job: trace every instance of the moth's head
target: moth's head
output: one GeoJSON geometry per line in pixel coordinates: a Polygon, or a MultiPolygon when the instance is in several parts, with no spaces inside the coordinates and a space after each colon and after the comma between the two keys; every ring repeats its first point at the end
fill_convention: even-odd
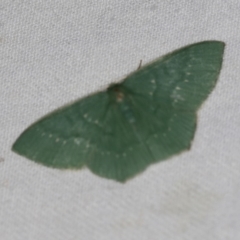
{"type": "Polygon", "coordinates": [[[123,101],[125,97],[125,93],[124,93],[125,91],[123,86],[121,86],[123,85],[118,83],[116,84],[112,84],[108,87],[107,91],[109,95],[113,100],[117,102],[121,102],[123,101]]]}

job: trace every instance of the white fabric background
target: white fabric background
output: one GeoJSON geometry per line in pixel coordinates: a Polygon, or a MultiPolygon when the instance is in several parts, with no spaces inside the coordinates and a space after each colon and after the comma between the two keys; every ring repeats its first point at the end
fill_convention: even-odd
{"type": "Polygon", "coordinates": [[[157,240],[161,239],[182,240],[234,240],[240,239],[239,221],[240,217],[240,46],[240,2],[236,0],[180,0],[136,0],[132,1],[116,0],[40,0],[1,0],[0,5],[0,200],[0,239],[7,240],[73,240],[77,239],[90,240],[126,239],[137,240],[157,240]],[[140,59],[145,63],[180,47],[203,40],[220,40],[226,43],[224,62],[217,86],[199,112],[198,126],[192,149],[167,161],[151,166],[144,172],[126,183],[122,184],[96,176],[86,169],[79,171],[63,171],[51,169],[37,164],[11,152],[11,145],[23,130],[37,119],[68,102],[105,87],[110,83],[118,81],[138,66],[140,59]]]}

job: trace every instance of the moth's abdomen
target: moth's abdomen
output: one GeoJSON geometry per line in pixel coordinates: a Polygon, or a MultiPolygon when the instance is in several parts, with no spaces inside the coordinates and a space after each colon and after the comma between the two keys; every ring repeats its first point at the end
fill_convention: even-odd
{"type": "Polygon", "coordinates": [[[132,123],[136,122],[136,118],[135,117],[132,109],[131,104],[127,99],[122,100],[124,101],[118,103],[119,105],[119,107],[124,117],[128,122],[132,124],[132,123]]]}

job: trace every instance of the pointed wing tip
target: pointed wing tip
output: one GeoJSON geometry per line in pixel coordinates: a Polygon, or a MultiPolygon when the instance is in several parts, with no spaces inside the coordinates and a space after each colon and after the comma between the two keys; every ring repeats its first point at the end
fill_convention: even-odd
{"type": "Polygon", "coordinates": [[[218,44],[223,50],[225,48],[226,44],[225,42],[221,41],[213,41],[213,43],[218,44]]]}
{"type": "MultiPolygon", "coordinates": [[[[220,49],[221,47],[223,51],[226,45],[226,43],[222,41],[214,40],[207,40],[205,41],[197,42],[190,45],[191,46],[201,45],[206,44],[210,44],[219,45],[220,49]]],[[[186,46],[186,48],[188,47],[190,46],[186,46]]]]}
{"type": "Polygon", "coordinates": [[[11,148],[11,152],[12,151],[16,153],[18,153],[18,151],[16,147],[16,145],[17,141],[16,141],[12,144],[11,148]]]}
{"type": "Polygon", "coordinates": [[[22,133],[14,142],[12,145],[11,150],[18,153],[19,151],[18,146],[21,141],[21,139],[22,133]]]}

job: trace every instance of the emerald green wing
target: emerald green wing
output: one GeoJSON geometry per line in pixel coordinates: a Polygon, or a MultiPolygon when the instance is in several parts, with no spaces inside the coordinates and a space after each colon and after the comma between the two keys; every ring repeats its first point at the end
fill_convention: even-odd
{"type": "Polygon", "coordinates": [[[143,95],[134,94],[134,98],[132,98],[132,103],[135,115],[138,116],[136,122],[133,127],[135,128],[137,133],[139,137],[145,144],[151,153],[152,155],[153,162],[161,161],[169,157],[186,149],[189,149],[193,138],[196,126],[196,113],[191,111],[186,112],[182,111],[176,111],[169,107],[169,108],[159,106],[158,102],[151,100],[146,101],[146,97],[142,96],[143,95]]]}
{"type": "Polygon", "coordinates": [[[35,123],[23,132],[13,145],[12,150],[30,159],[48,166],[59,168],[81,168],[85,162],[93,153],[91,149],[91,145],[93,136],[97,135],[101,128],[100,124],[105,113],[108,103],[107,95],[103,93],[98,93],[75,102],[46,116],[35,123]]]}
{"type": "Polygon", "coordinates": [[[161,106],[166,108],[173,107],[180,110],[197,110],[211,92],[215,85],[221,68],[225,43],[218,41],[206,41],[187,46],[175,51],[149,64],[128,76],[123,83],[124,86],[130,89],[135,93],[139,93],[145,95],[150,95],[154,101],[158,102],[161,106]]]}

